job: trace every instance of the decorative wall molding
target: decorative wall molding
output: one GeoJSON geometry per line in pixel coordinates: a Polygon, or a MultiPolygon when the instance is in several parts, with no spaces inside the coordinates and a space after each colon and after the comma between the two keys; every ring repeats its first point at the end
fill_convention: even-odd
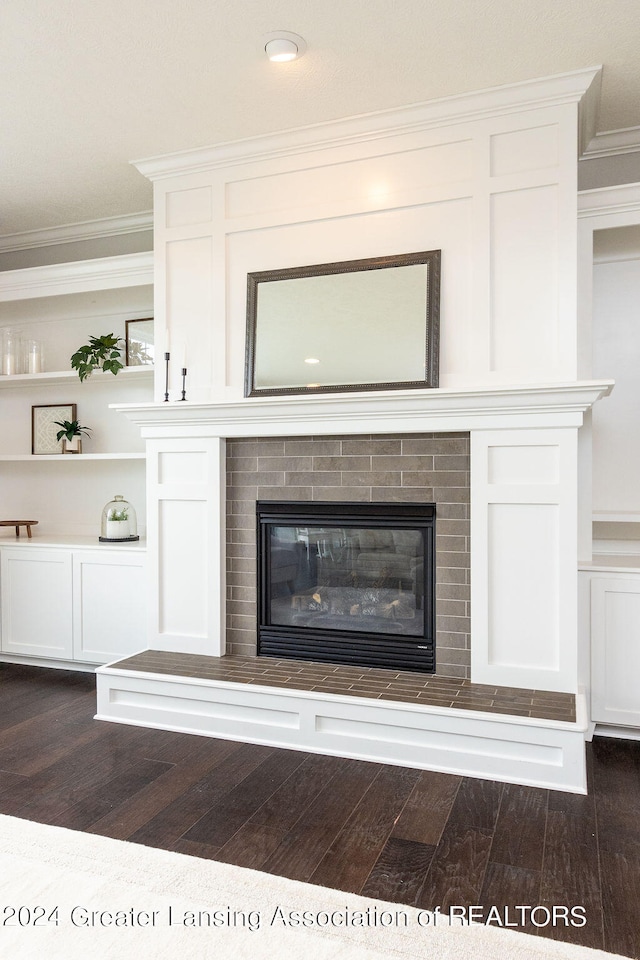
{"type": "Polygon", "coordinates": [[[65,243],[92,240],[108,237],[148,231],[153,229],[153,211],[148,211],[135,214],[111,217],[88,221],[0,236],[0,253],[23,250],[65,243]]]}
{"type": "Polygon", "coordinates": [[[602,67],[597,66],[547,78],[496,87],[470,93],[304,127],[193,150],[133,161],[133,165],[145,176],[152,181],[177,175],[188,175],[215,168],[311,152],[315,149],[327,149],[358,142],[407,134],[516,113],[568,103],[580,103],[580,149],[594,137],[602,67]]]}

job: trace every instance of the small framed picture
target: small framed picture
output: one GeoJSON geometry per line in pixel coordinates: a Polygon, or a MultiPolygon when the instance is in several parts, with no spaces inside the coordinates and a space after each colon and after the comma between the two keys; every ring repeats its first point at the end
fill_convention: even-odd
{"type": "Polygon", "coordinates": [[[54,455],[62,453],[62,441],[57,440],[56,435],[60,428],[57,424],[61,421],[73,421],[77,419],[77,407],[75,403],[69,404],[39,405],[32,406],[32,447],[31,451],[33,455],[54,455]]]}
{"type": "Polygon", "coordinates": [[[154,318],[149,318],[126,321],[126,366],[154,365],[154,318]]]}

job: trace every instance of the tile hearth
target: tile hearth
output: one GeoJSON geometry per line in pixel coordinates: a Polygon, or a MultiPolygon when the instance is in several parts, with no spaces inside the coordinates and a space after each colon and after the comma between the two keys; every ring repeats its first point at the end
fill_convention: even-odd
{"type": "Polygon", "coordinates": [[[285,689],[412,704],[576,723],[575,697],[571,694],[478,684],[467,680],[391,670],[228,655],[222,658],[160,651],[146,651],[110,665],[119,670],[285,689]]]}

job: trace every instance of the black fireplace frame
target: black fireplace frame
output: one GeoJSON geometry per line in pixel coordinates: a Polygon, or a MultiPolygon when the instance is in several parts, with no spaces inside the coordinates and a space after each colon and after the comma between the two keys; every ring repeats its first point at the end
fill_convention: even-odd
{"type": "Polygon", "coordinates": [[[436,503],[353,503],[322,501],[257,501],[256,506],[257,532],[257,652],[259,656],[434,673],[436,662],[435,574],[436,570],[435,543],[436,503]],[[275,625],[269,622],[269,595],[270,574],[267,541],[271,525],[305,526],[314,524],[329,527],[351,526],[355,527],[417,529],[423,532],[425,584],[422,635],[412,637],[390,634],[304,627],[302,637],[300,627],[275,625]]]}

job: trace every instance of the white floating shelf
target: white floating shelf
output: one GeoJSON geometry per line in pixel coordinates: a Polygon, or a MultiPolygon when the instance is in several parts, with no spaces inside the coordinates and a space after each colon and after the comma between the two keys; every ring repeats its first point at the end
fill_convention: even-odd
{"type": "Polygon", "coordinates": [[[640,512],[627,512],[605,511],[592,514],[592,520],[595,522],[640,523],[640,512]]]}
{"type": "Polygon", "coordinates": [[[67,454],[38,455],[28,454],[14,454],[0,455],[0,461],[30,461],[34,462],[69,461],[74,461],[78,462],[90,460],[146,460],[146,454],[142,452],[119,453],[115,453],[67,454]]]}
{"type": "MultiPolygon", "coordinates": [[[[25,386],[30,387],[41,385],[48,385],[73,381],[80,383],[77,372],[73,369],[64,371],[48,372],[34,374],[0,375],[0,388],[13,388],[25,386]]],[[[90,375],[82,384],[102,383],[110,379],[117,387],[117,381],[124,379],[128,382],[132,380],[153,378],[154,367],[150,365],[125,367],[115,376],[110,372],[97,371],[90,375]]]]}
{"type": "Polygon", "coordinates": [[[145,251],[136,253],[83,261],[67,262],[0,272],[0,302],[118,288],[153,284],[153,251],[145,251]]]}

